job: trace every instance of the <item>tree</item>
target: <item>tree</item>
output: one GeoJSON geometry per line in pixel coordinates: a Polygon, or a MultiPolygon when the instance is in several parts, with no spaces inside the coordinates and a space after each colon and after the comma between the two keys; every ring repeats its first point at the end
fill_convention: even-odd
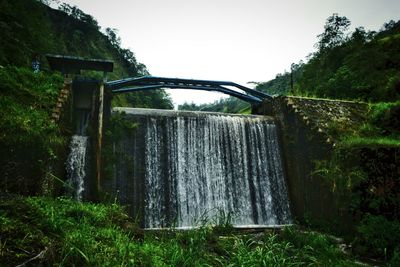
{"type": "Polygon", "coordinates": [[[56,3],[54,4],[58,4],[61,2],[58,0],[37,0],[37,1],[42,3],[48,6],[51,6],[51,4],[56,3]]]}
{"type": "Polygon", "coordinates": [[[108,26],[105,30],[106,35],[108,39],[113,46],[118,49],[120,49],[121,42],[121,38],[117,35],[118,31],[117,29],[113,28],[108,28],[108,26]]]}
{"type": "Polygon", "coordinates": [[[395,28],[396,24],[397,23],[393,20],[388,21],[390,22],[384,23],[383,28],[384,31],[387,31],[395,28]]]}
{"type": "Polygon", "coordinates": [[[325,51],[325,50],[333,48],[338,46],[342,44],[346,41],[346,32],[351,24],[350,20],[344,16],[342,17],[335,13],[333,15],[327,18],[324,28],[324,32],[322,34],[318,35],[319,41],[317,44],[320,53],[325,51]]]}
{"type": "Polygon", "coordinates": [[[85,13],[76,6],[72,6],[68,4],[64,3],[59,6],[59,10],[63,11],[64,12],[70,16],[76,19],[93,26],[94,27],[95,27],[97,31],[100,28],[97,21],[90,15],[85,13]]]}

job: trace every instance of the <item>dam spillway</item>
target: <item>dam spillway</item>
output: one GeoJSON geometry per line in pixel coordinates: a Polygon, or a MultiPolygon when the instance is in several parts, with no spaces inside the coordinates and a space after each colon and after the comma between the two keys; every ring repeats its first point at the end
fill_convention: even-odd
{"type": "Polygon", "coordinates": [[[110,192],[116,194],[120,203],[127,206],[131,216],[139,219],[144,228],[172,227],[192,227],[207,221],[212,223],[229,217],[232,224],[236,226],[277,225],[290,223],[290,212],[276,125],[271,117],[247,115],[237,115],[216,113],[120,108],[114,108],[112,117],[122,116],[124,121],[137,125],[133,131],[120,133],[112,145],[114,156],[112,176],[104,180],[104,187],[110,192]]]}

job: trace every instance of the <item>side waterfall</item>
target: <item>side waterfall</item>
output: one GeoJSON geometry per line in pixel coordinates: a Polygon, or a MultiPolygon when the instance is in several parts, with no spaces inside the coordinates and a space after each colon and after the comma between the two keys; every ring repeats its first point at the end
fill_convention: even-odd
{"type": "Polygon", "coordinates": [[[70,191],[76,200],[82,201],[83,197],[83,193],[85,189],[86,165],[87,156],[88,136],[74,135],[71,140],[70,147],[70,153],[67,159],[66,165],[68,177],[67,182],[67,191],[70,191]]]}
{"type": "Polygon", "coordinates": [[[276,126],[271,118],[260,116],[226,115],[216,113],[194,112],[184,112],[120,108],[118,110],[126,113],[126,119],[133,120],[139,123],[139,128],[136,133],[120,143],[119,149],[137,159],[128,167],[123,159],[118,160],[115,170],[115,187],[123,204],[132,205],[133,216],[140,214],[144,227],[153,228],[170,226],[181,227],[193,227],[205,220],[211,222],[222,215],[230,217],[234,226],[276,225],[290,223],[290,212],[276,126]]]}
{"type": "Polygon", "coordinates": [[[88,165],[88,150],[89,138],[86,134],[86,129],[89,121],[90,111],[83,109],[79,109],[75,111],[76,113],[76,128],[75,130],[76,134],[72,136],[69,148],[70,150],[66,163],[67,176],[66,187],[66,191],[71,195],[78,201],[82,201],[84,197],[85,186],[85,182],[87,175],[88,165]]]}

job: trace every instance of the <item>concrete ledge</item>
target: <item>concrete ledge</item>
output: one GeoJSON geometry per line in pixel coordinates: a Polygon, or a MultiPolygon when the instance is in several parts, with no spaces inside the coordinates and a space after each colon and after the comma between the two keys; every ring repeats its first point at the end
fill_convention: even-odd
{"type": "MultiPolygon", "coordinates": [[[[283,225],[245,225],[233,226],[233,229],[241,231],[254,231],[273,230],[280,230],[286,227],[294,226],[294,224],[285,224],[283,225]]],[[[142,230],[149,231],[185,231],[199,229],[202,227],[200,226],[189,226],[185,227],[181,227],[161,228],[145,228],[142,230]]],[[[208,226],[214,227],[217,225],[205,225],[208,226]]]]}
{"type": "Polygon", "coordinates": [[[133,108],[120,107],[116,107],[112,109],[112,113],[125,113],[126,115],[139,116],[150,116],[173,117],[178,117],[176,116],[185,117],[197,117],[216,116],[223,117],[221,116],[240,117],[254,119],[264,120],[273,122],[274,118],[270,116],[260,115],[253,115],[235,114],[215,112],[190,111],[183,111],[169,110],[155,109],[133,108]]]}

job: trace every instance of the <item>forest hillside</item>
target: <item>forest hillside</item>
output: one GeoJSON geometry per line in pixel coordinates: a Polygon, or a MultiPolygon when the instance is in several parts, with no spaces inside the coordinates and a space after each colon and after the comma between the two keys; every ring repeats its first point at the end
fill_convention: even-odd
{"type": "MultiPolygon", "coordinates": [[[[291,66],[291,70],[276,75],[276,78],[266,82],[258,82],[254,88],[272,95],[292,95],[334,99],[353,100],[371,102],[394,102],[400,99],[400,22],[392,20],[384,24],[378,32],[368,30],[362,27],[358,27],[353,32],[349,31],[351,21],[344,16],[334,14],[325,21],[324,32],[318,35],[318,41],[315,45],[316,51],[308,55],[307,63],[302,61],[291,66]]],[[[211,111],[231,112],[235,113],[243,109],[246,104],[232,98],[228,98],[195,108],[196,105],[188,104],[181,105],[179,109],[199,109],[211,111]]]]}

